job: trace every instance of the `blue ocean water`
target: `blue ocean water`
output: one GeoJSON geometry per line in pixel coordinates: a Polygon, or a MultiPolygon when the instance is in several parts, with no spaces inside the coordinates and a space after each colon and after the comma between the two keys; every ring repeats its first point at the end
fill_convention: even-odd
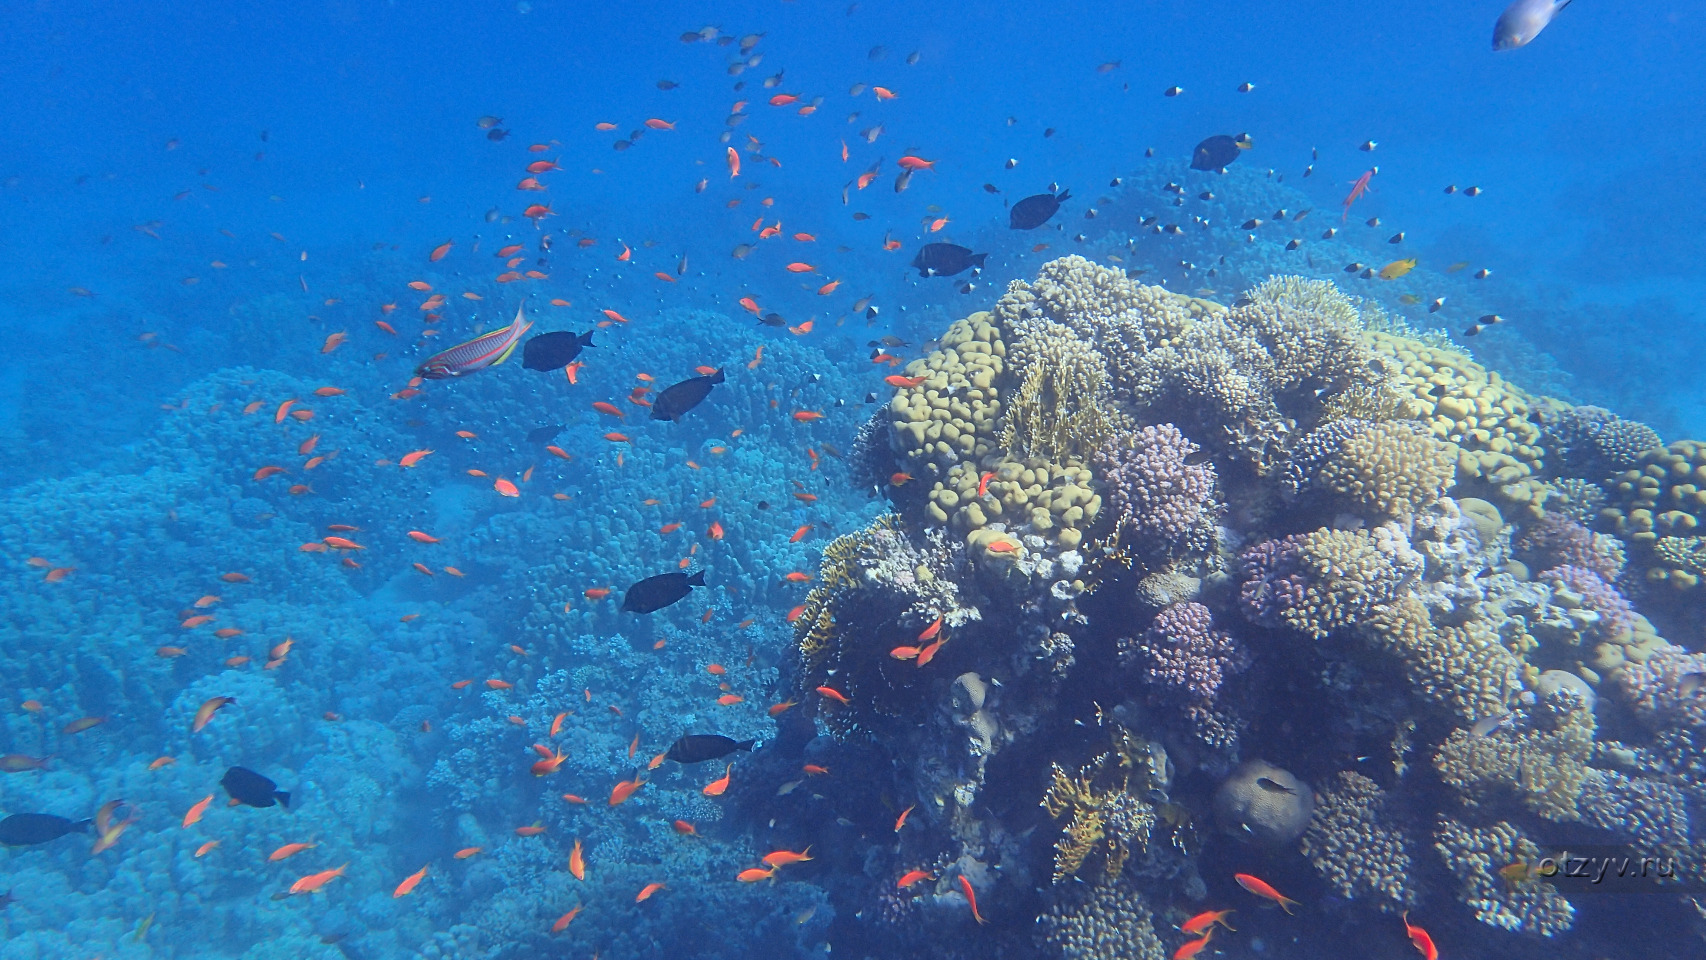
{"type": "MultiPolygon", "coordinates": [[[[1563,929],[1485,902],[1537,897],[1521,878],[1478,890],[1443,850],[1438,818],[1516,825],[1541,853],[1588,842],[1688,858],[1686,826],[1643,848],[1642,816],[1682,817],[1706,803],[1706,751],[1695,753],[1701,597],[1681,585],[1706,555],[1693,530],[1706,463],[1692,448],[1574,460],[1550,411],[1604,407],[1671,442],[1706,436],[1700,167],[1706,14],[1696,4],[1574,2],[1529,46],[1493,52],[1498,3],[912,4],[866,0],[621,5],[353,0],[113,5],[44,1],[1,8],[0,327],[13,335],[0,363],[0,669],[0,811],[70,817],[72,834],[0,851],[0,957],[301,957],[1172,956],[1199,910],[1239,910],[1206,949],[1231,957],[1410,956],[1401,910],[1342,890],[1294,844],[1254,848],[1212,808],[1229,770],[1190,760],[1164,717],[1120,723],[1173,752],[1180,785],[1142,801],[1196,829],[1171,847],[1187,866],[1124,870],[1161,940],[1118,942],[1116,921],[1070,904],[1106,888],[1094,871],[1052,881],[1057,822],[1040,807],[1054,763],[1076,770],[1115,701],[1147,702],[1143,681],[1116,671],[1116,637],[1141,634],[1157,612],[1126,598],[1163,565],[1118,550],[1114,523],[1085,527],[1107,569],[992,587],[987,540],[926,520],[924,463],[884,437],[875,459],[856,436],[941,350],[948,327],[1069,254],[1128,271],[1134,280],[1227,306],[1275,272],[1326,280],[1527,391],[1538,441],[1533,482],[1587,484],[1608,507],[1567,521],[1619,560],[1599,595],[1516,549],[1544,538],[1535,498],[1462,473],[1453,492],[1504,512],[1478,549],[1524,586],[1474,597],[1502,612],[1544,585],[1549,610],[1492,634],[1530,669],[1591,672],[1600,727],[1565,775],[1645,783],[1622,817],[1547,816],[1504,793],[1456,789],[1425,755],[1475,720],[1416,697],[1411,775],[1374,760],[1414,859],[1410,913],[1449,957],[1699,956],[1706,921],[1686,892],[1578,898],[1563,929]],[[940,674],[839,710],[801,641],[847,558],[878,549],[841,540],[893,509],[977,603],[951,609],[940,674]],[[519,307],[538,332],[596,330],[572,377],[510,361],[450,380],[410,380],[429,355],[508,323],[519,307]],[[1643,687],[1551,637],[1560,603],[1591,624],[1643,615],[1677,659],[1643,687]],[[758,739],[718,796],[703,792],[728,761],[647,764],[686,733],[758,739]],[[1031,629],[1075,636],[1079,673],[1045,689],[1015,643],[1031,629]],[[966,748],[968,674],[1005,694],[1007,748],[966,748]],[[658,614],[617,610],[642,577],[703,568],[707,584],[658,614]],[[676,423],[648,416],[663,388],[716,367],[729,379],[676,423]],[[289,809],[226,806],[230,766],[256,769],[293,795],[289,809]],[[931,241],[988,253],[980,269],[943,279],[907,267],[931,241]],[[1072,196],[1042,229],[1010,230],[1009,204],[1060,187],[1072,196]],[[1187,168],[1204,137],[1248,135],[1225,174],[1187,168]],[[1244,892],[1233,873],[1262,875],[1300,902],[1293,917],[1244,892]],[[1039,916],[1084,918],[1100,948],[1039,933],[1039,916]],[[767,852],[809,848],[811,859],[741,883],[767,852]],[[293,882],[348,864],[321,892],[289,894],[293,882]],[[1048,580],[1095,588],[1057,610],[1048,580]],[[1352,182],[1371,168],[1370,191],[1340,212],[1352,182]],[[948,731],[928,751],[896,730],[948,731]],[[902,156],[929,161],[897,189],[902,156]],[[198,707],[234,697],[192,733],[198,707]],[[1415,257],[1393,280],[1363,275],[1415,257]]],[[[1283,661],[1279,627],[1236,603],[1257,564],[1239,551],[1314,529],[1378,528],[1391,517],[1282,499],[1212,431],[1187,431],[1220,470],[1220,548],[1198,556],[1203,606],[1263,663],[1283,661]]],[[[1354,684],[1330,649],[1320,670],[1259,666],[1242,754],[1293,768],[1326,810],[1341,762],[1397,737],[1320,716],[1310,682],[1354,684]]],[[[1415,577],[1441,631],[1481,620],[1441,548],[1415,577]]],[[[926,645],[924,609],[871,602],[870,646],[926,645]]],[[[914,577],[895,546],[870,581],[914,577]]],[[[1098,466],[1097,498],[1119,496],[1098,466]]]]}

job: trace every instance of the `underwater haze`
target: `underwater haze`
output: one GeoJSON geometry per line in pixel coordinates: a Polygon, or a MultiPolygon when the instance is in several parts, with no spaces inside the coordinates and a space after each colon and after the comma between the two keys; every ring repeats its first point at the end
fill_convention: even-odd
{"type": "Polygon", "coordinates": [[[109,4],[39,0],[0,6],[0,330],[0,670],[0,960],[479,960],[683,958],[1598,960],[1706,956],[1706,582],[1705,175],[1706,8],[1681,1],[980,3],[820,0],[619,4],[389,0],[109,4]]]}

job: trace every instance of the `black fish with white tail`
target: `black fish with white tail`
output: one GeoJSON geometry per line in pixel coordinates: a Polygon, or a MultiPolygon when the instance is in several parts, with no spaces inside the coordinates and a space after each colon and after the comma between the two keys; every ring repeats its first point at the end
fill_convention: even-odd
{"type": "Polygon", "coordinates": [[[947,243],[931,243],[923,246],[910,265],[919,270],[920,277],[952,276],[974,267],[982,268],[987,253],[974,253],[969,248],[947,243]]]}

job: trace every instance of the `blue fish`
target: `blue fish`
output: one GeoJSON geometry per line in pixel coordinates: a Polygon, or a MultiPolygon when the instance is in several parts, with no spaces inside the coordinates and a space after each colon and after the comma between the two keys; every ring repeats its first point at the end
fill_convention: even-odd
{"type": "Polygon", "coordinates": [[[1515,0],[1501,15],[1495,26],[1492,46],[1495,51],[1515,49],[1531,42],[1572,0],[1515,0]]]}

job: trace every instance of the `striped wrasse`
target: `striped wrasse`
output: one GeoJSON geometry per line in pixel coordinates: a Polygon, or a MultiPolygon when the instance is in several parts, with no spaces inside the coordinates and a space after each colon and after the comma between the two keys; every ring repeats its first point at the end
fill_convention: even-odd
{"type": "Polygon", "coordinates": [[[435,354],[420,364],[415,373],[425,379],[444,379],[458,377],[505,362],[533,323],[525,320],[520,306],[512,323],[435,354]]]}

